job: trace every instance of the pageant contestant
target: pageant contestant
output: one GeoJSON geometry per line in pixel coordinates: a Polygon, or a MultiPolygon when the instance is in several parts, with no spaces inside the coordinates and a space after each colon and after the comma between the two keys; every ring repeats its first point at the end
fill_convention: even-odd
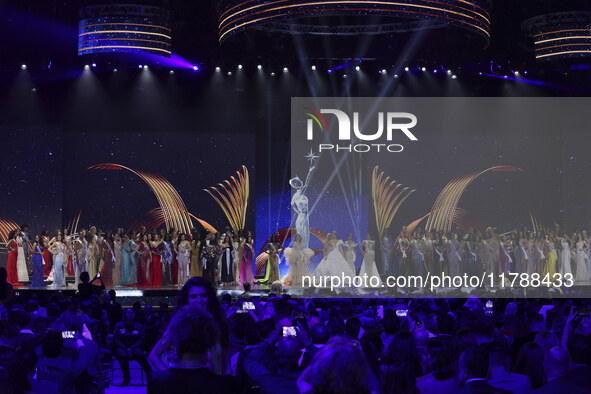
{"type": "Polygon", "coordinates": [[[342,276],[342,275],[353,278],[355,276],[355,272],[350,266],[343,256],[342,249],[341,249],[343,242],[336,239],[336,233],[334,232],[328,234],[324,243],[325,247],[325,255],[314,272],[314,276],[321,278],[328,276],[342,276]]]}
{"type": "Polygon", "coordinates": [[[239,280],[240,268],[241,256],[244,240],[241,236],[234,235],[232,242],[232,246],[233,250],[232,255],[233,261],[232,265],[233,275],[233,283],[238,286],[239,280]]]}
{"type": "Polygon", "coordinates": [[[138,286],[150,286],[152,282],[151,270],[152,256],[147,234],[140,234],[139,239],[141,240],[138,244],[139,248],[138,273],[138,286]]]}
{"type": "Polygon", "coordinates": [[[234,280],[233,267],[233,260],[234,260],[232,255],[234,251],[233,246],[232,235],[229,231],[225,235],[224,240],[221,246],[222,252],[220,259],[219,269],[220,275],[220,280],[222,285],[226,286],[232,284],[234,280]]]}
{"type": "Polygon", "coordinates": [[[122,259],[121,285],[132,285],[137,283],[137,259],[135,263],[133,256],[137,251],[138,247],[126,233],[123,238],[122,259]]]}
{"type": "Polygon", "coordinates": [[[411,242],[412,251],[413,267],[413,273],[423,276],[424,272],[425,263],[424,252],[423,254],[424,245],[423,247],[424,241],[420,235],[420,231],[414,231],[411,242]]]}
{"type": "Polygon", "coordinates": [[[392,242],[389,237],[387,232],[385,233],[380,243],[380,248],[382,260],[381,265],[381,275],[387,275],[390,271],[390,264],[392,249],[392,242]]]}
{"type": "Polygon", "coordinates": [[[221,253],[221,250],[216,240],[216,235],[212,233],[207,233],[204,241],[201,246],[201,258],[203,270],[203,277],[207,279],[212,283],[215,283],[216,276],[217,260],[221,253]]]}
{"type": "Polygon", "coordinates": [[[162,286],[172,286],[172,271],[173,249],[174,247],[171,241],[171,234],[165,234],[164,238],[164,242],[162,242],[162,254],[161,258],[162,272],[162,286]]]}
{"type": "Polygon", "coordinates": [[[26,259],[24,249],[24,241],[20,231],[17,231],[17,234],[15,238],[15,241],[17,245],[18,254],[17,257],[17,268],[18,278],[19,282],[29,282],[29,277],[26,263],[26,259]]]}
{"type": "Polygon", "coordinates": [[[295,288],[302,287],[302,277],[308,275],[307,266],[310,260],[314,255],[314,251],[309,248],[305,248],[300,235],[295,234],[291,249],[290,247],[284,249],[284,254],[286,258],[286,264],[290,266],[288,272],[282,280],[282,284],[286,286],[290,286],[295,288]]]}
{"type": "Polygon", "coordinates": [[[152,258],[152,286],[162,286],[162,264],[161,260],[162,250],[162,241],[159,234],[155,232],[153,239],[150,243],[151,254],[152,258]]]}
{"type": "Polygon", "coordinates": [[[562,250],[561,257],[562,262],[560,271],[562,275],[568,274],[572,274],[571,265],[571,240],[568,234],[565,232],[561,241],[562,250]]]}
{"type": "Polygon", "coordinates": [[[64,229],[63,234],[63,240],[65,247],[65,262],[66,276],[73,277],[75,274],[75,255],[73,243],[73,237],[69,234],[68,229],[64,229]]]}
{"type": "Polygon", "coordinates": [[[122,239],[123,229],[119,228],[113,238],[113,243],[114,247],[113,249],[115,258],[112,273],[112,278],[113,286],[120,286],[121,284],[122,260],[123,256],[122,255],[122,246],[123,248],[122,239]]]}
{"type": "Polygon", "coordinates": [[[51,255],[48,248],[50,239],[48,235],[48,231],[44,229],[41,234],[42,238],[42,241],[44,249],[44,253],[43,257],[45,263],[43,268],[45,277],[49,277],[52,267],[51,259],[51,255]]]}
{"type": "Polygon", "coordinates": [[[40,287],[44,286],[43,277],[43,254],[42,237],[39,235],[35,237],[35,241],[33,247],[33,254],[32,259],[33,273],[31,286],[36,287],[40,287]]]}
{"type": "Polygon", "coordinates": [[[262,282],[266,283],[271,284],[276,281],[280,280],[279,269],[279,262],[280,260],[279,255],[283,250],[282,245],[279,243],[276,235],[273,235],[270,240],[265,251],[268,255],[268,258],[266,270],[265,277],[262,282]]]}
{"type": "Polygon", "coordinates": [[[200,252],[201,246],[202,236],[198,231],[193,231],[192,236],[191,246],[190,261],[190,277],[203,276],[202,264],[200,258],[200,252]]]}
{"type": "Polygon", "coordinates": [[[98,252],[97,237],[94,233],[90,232],[86,235],[86,239],[88,247],[88,271],[90,278],[94,278],[97,272],[98,258],[98,252]]]}
{"type": "Polygon", "coordinates": [[[395,254],[396,262],[392,265],[391,270],[388,274],[409,275],[411,272],[410,262],[411,260],[411,245],[408,232],[405,225],[400,232],[398,239],[398,241],[395,246],[395,254]]]}
{"type": "Polygon", "coordinates": [[[347,241],[344,242],[343,247],[344,252],[344,256],[353,271],[357,271],[356,270],[355,264],[357,256],[356,249],[358,244],[353,241],[353,237],[352,233],[347,233],[347,241]]]}
{"type": "Polygon", "coordinates": [[[178,245],[175,249],[177,254],[178,268],[178,285],[183,286],[189,278],[189,274],[190,252],[191,247],[189,242],[186,238],[186,236],[184,233],[179,235],[178,245]]]}
{"type": "Polygon", "coordinates": [[[375,261],[375,241],[372,239],[370,234],[368,232],[366,240],[363,241],[360,246],[360,250],[363,257],[362,263],[359,274],[360,277],[364,277],[365,274],[369,278],[373,276],[377,277],[379,281],[377,286],[381,286],[382,282],[375,261]]]}
{"type": "Polygon", "coordinates": [[[578,233],[578,240],[576,244],[576,260],[577,266],[576,271],[576,275],[575,279],[577,283],[589,283],[589,272],[587,268],[587,252],[588,246],[581,233],[578,233]]]}
{"type": "Polygon", "coordinates": [[[27,224],[21,224],[20,227],[20,234],[22,238],[23,242],[23,247],[25,255],[25,260],[27,263],[31,263],[31,259],[32,257],[30,254],[30,250],[32,250],[31,243],[31,239],[28,226],[27,224]]]}
{"type": "Polygon", "coordinates": [[[18,273],[17,263],[18,257],[18,245],[16,241],[17,230],[12,230],[9,235],[9,241],[7,242],[6,247],[9,253],[7,264],[7,282],[15,286],[20,286],[19,282],[18,273]]]}
{"type": "Polygon", "coordinates": [[[244,245],[242,251],[242,258],[240,268],[240,276],[239,285],[243,288],[244,283],[248,283],[253,284],[254,282],[253,268],[252,264],[255,257],[254,241],[252,235],[252,233],[248,230],[244,245]]]}
{"type": "Polygon", "coordinates": [[[62,242],[62,237],[61,233],[58,233],[55,242],[50,245],[49,249],[53,256],[54,267],[53,272],[53,282],[51,286],[57,288],[61,288],[66,287],[65,277],[64,272],[64,256],[65,246],[62,242]]]}
{"type": "Polygon", "coordinates": [[[553,241],[549,239],[550,240],[545,240],[545,247],[546,259],[544,269],[542,274],[544,277],[549,274],[549,278],[554,278],[556,271],[557,254],[554,245],[553,241]]]}

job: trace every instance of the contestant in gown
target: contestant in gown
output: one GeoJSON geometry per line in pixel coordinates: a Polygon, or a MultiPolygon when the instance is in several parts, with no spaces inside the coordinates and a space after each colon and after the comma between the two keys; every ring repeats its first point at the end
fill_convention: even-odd
{"type": "Polygon", "coordinates": [[[113,242],[114,246],[113,249],[115,258],[112,273],[112,278],[113,286],[120,286],[121,284],[122,255],[122,242],[121,238],[122,230],[118,228],[117,234],[113,238],[113,242]]]}
{"type": "Polygon", "coordinates": [[[186,240],[186,235],[181,233],[179,237],[180,241],[176,249],[177,254],[178,268],[178,285],[182,286],[186,283],[189,278],[190,272],[190,252],[191,246],[188,240],[186,240]]]}
{"type": "Polygon", "coordinates": [[[578,283],[589,283],[589,272],[587,268],[587,248],[586,241],[583,239],[581,234],[579,234],[579,239],[576,245],[576,256],[577,264],[575,280],[578,283]]]}
{"type": "Polygon", "coordinates": [[[245,243],[242,250],[242,258],[240,268],[240,285],[243,289],[243,283],[248,283],[253,284],[254,282],[253,268],[252,264],[255,257],[254,242],[251,232],[248,232],[245,243]]]}
{"type": "Polygon", "coordinates": [[[172,254],[173,246],[170,234],[166,234],[164,240],[162,243],[162,253],[161,257],[162,273],[162,286],[172,286],[172,268],[173,252],[172,254]]]}
{"type": "Polygon", "coordinates": [[[15,240],[16,240],[18,253],[17,258],[17,270],[18,278],[19,282],[29,282],[29,277],[26,262],[25,254],[23,244],[24,243],[23,238],[18,231],[15,240]]]}
{"type": "Polygon", "coordinates": [[[107,232],[102,242],[102,262],[100,271],[103,282],[107,288],[113,287],[113,274],[115,263],[114,241],[111,232],[107,232]]]}
{"type": "Polygon", "coordinates": [[[44,286],[43,277],[43,246],[41,245],[42,241],[40,236],[36,236],[33,248],[32,265],[33,270],[32,281],[31,286],[36,287],[40,287],[44,286]]]}
{"type": "Polygon", "coordinates": [[[420,235],[419,231],[415,231],[412,236],[411,244],[412,248],[413,273],[421,276],[423,275],[424,267],[424,255],[422,251],[423,249],[423,243],[424,241],[420,239],[420,235]]]}
{"type": "Polygon", "coordinates": [[[62,240],[61,234],[58,233],[55,243],[52,244],[49,249],[53,256],[54,267],[53,271],[54,275],[53,280],[52,287],[61,288],[66,287],[65,276],[64,257],[65,247],[63,243],[61,242],[62,240]]]}
{"type": "Polygon", "coordinates": [[[68,233],[66,228],[63,233],[64,234],[65,256],[65,262],[66,276],[73,277],[75,274],[75,270],[74,266],[75,256],[74,249],[72,243],[73,239],[68,233]]]}
{"type": "Polygon", "coordinates": [[[15,238],[18,231],[14,230],[9,234],[9,240],[6,245],[6,247],[9,253],[7,264],[7,282],[15,286],[20,286],[18,276],[17,264],[18,256],[18,246],[15,238]]]}
{"type": "Polygon", "coordinates": [[[152,242],[150,242],[151,251],[152,259],[152,285],[157,286],[162,286],[162,265],[161,260],[162,248],[162,244],[160,234],[155,234],[152,242]]]}
{"type": "Polygon", "coordinates": [[[332,233],[327,235],[325,242],[325,256],[321,261],[314,272],[314,276],[321,278],[327,276],[337,276],[342,277],[343,274],[346,277],[350,277],[352,281],[355,275],[355,271],[351,269],[350,265],[343,256],[341,249],[343,242],[340,240],[336,240],[336,236],[332,233]]]}
{"type": "Polygon", "coordinates": [[[382,275],[386,275],[389,273],[390,263],[392,248],[392,243],[387,234],[381,240],[380,248],[382,260],[381,268],[380,273],[382,275]]]}
{"type": "Polygon", "coordinates": [[[347,235],[347,240],[343,244],[344,256],[350,266],[352,270],[356,272],[355,264],[357,256],[357,244],[352,239],[353,235],[349,232],[347,235]]]}
{"type": "Polygon", "coordinates": [[[360,246],[360,249],[363,256],[362,264],[359,273],[360,277],[368,276],[368,278],[373,276],[377,277],[379,282],[379,286],[381,286],[381,281],[380,274],[377,268],[375,260],[375,242],[376,241],[372,240],[370,233],[367,234],[367,239],[362,242],[360,246]]]}
{"type": "Polygon", "coordinates": [[[268,255],[267,266],[265,272],[265,277],[262,281],[269,284],[271,284],[276,281],[280,280],[279,269],[279,262],[280,260],[279,255],[283,250],[283,249],[276,236],[277,235],[273,235],[265,251],[268,255]]]}
{"type": "Polygon", "coordinates": [[[232,284],[234,280],[233,261],[234,263],[233,253],[234,251],[232,239],[232,235],[229,231],[225,235],[224,242],[221,246],[222,252],[220,259],[219,269],[220,277],[222,284],[227,285],[232,284]]]}
{"type": "Polygon", "coordinates": [[[75,279],[75,286],[81,283],[80,278],[80,274],[83,272],[88,272],[88,244],[86,240],[84,230],[82,230],[79,235],[79,238],[74,241],[74,246],[76,253],[75,279]]]}
{"type": "Polygon", "coordinates": [[[314,251],[308,248],[304,247],[301,236],[296,234],[293,242],[292,247],[285,248],[284,253],[289,270],[282,280],[283,285],[295,288],[301,287],[303,281],[302,277],[308,275],[307,266],[310,260],[314,255],[314,251]]]}
{"type": "Polygon", "coordinates": [[[49,243],[50,239],[48,235],[47,230],[43,230],[42,234],[44,249],[44,253],[43,257],[45,263],[43,268],[44,272],[44,276],[49,276],[52,269],[51,254],[49,251],[49,243]]]}
{"type": "Polygon", "coordinates": [[[121,285],[130,285],[137,284],[137,258],[134,257],[140,247],[133,241],[126,234],[124,237],[124,244],[122,250],[122,262],[121,281],[121,285]]]}
{"type": "Polygon", "coordinates": [[[195,234],[191,243],[190,266],[190,277],[199,277],[203,275],[202,264],[200,259],[201,239],[199,235],[195,234]]]}
{"type": "Polygon", "coordinates": [[[561,267],[561,274],[563,275],[568,274],[572,274],[571,265],[570,261],[571,257],[570,245],[571,241],[567,233],[565,233],[563,238],[561,242],[562,248],[561,258],[562,262],[561,267]]]}
{"type": "Polygon", "coordinates": [[[151,271],[152,257],[150,247],[148,240],[147,234],[142,234],[144,235],[140,235],[141,242],[138,243],[139,248],[138,271],[138,286],[152,286],[152,280],[151,271]]]}
{"type": "Polygon", "coordinates": [[[557,255],[552,242],[547,240],[546,241],[545,251],[546,255],[546,260],[542,276],[545,277],[548,273],[549,277],[549,280],[552,281],[556,272],[556,267],[557,255]]]}

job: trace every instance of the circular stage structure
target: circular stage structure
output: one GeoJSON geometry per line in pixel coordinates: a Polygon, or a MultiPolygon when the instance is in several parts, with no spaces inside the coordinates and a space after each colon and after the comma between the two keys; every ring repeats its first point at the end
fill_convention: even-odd
{"type": "Polygon", "coordinates": [[[78,55],[83,55],[101,53],[133,53],[148,52],[167,57],[171,57],[171,47],[172,33],[169,21],[170,16],[168,11],[158,7],[143,5],[117,4],[84,7],[80,12],[78,51],[78,55]]]}
{"type": "Polygon", "coordinates": [[[219,41],[222,42],[240,31],[252,29],[293,34],[334,35],[372,35],[403,32],[452,26],[464,29],[483,37],[488,44],[490,36],[490,0],[400,0],[394,1],[310,0],[223,0],[218,4],[219,22],[219,41]],[[326,17],[340,17],[337,24],[325,24],[326,17]],[[379,23],[375,23],[375,16],[381,17],[379,23]],[[349,23],[341,17],[351,18],[349,23]]]}

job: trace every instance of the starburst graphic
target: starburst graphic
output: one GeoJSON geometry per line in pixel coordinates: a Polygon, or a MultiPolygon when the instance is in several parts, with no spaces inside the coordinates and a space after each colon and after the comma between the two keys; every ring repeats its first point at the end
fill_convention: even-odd
{"type": "Polygon", "coordinates": [[[310,160],[311,165],[313,165],[314,161],[315,160],[319,158],[319,156],[314,153],[312,149],[310,149],[310,151],[305,157],[309,162],[310,160]]]}

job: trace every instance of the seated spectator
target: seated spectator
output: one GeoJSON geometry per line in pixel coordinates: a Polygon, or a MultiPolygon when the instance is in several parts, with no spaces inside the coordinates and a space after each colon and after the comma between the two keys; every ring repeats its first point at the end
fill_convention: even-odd
{"type": "Polygon", "coordinates": [[[13,301],[15,296],[14,291],[13,285],[7,282],[7,271],[5,267],[0,267],[0,304],[3,304],[8,301],[13,301]]]}
{"type": "Polygon", "coordinates": [[[279,330],[274,330],[271,335],[255,348],[251,350],[244,363],[244,367],[248,376],[261,387],[261,394],[287,393],[298,393],[296,382],[301,372],[298,362],[301,352],[300,353],[301,346],[299,340],[291,336],[287,336],[281,337],[279,330]],[[275,346],[275,355],[276,363],[265,363],[263,359],[266,353],[275,346]]]}
{"type": "Polygon", "coordinates": [[[573,383],[567,378],[569,365],[569,358],[567,352],[562,348],[557,346],[552,348],[547,352],[545,353],[544,368],[548,382],[540,388],[534,391],[534,393],[546,394],[557,393],[580,394],[589,392],[573,383]]]}
{"type": "Polygon", "coordinates": [[[568,350],[571,360],[570,371],[569,369],[568,377],[569,381],[591,392],[591,369],[589,365],[591,364],[591,337],[577,334],[568,340],[568,350]]]}
{"type": "Polygon", "coordinates": [[[302,368],[308,367],[317,353],[324,347],[330,338],[328,330],[324,325],[320,324],[316,324],[310,328],[310,334],[311,344],[304,349],[304,353],[302,357],[300,363],[302,368]]]}
{"type": "Polygon", "coordinates": [[[489,369],[488,373],[489,377],[489,384],[494,387],[510,391],[515,394],[526,394],[531,392],[532,390],[531,384],[527,376],[520,374],[508,372],[510,361],[505,348],[498,344],[490,344],[485,348],[489,354],[489,369]]]}
{"type": "Polygon", "coordinates": [[[308,368],[302,374],[297,382],[300,393],[347,394],[367,394],[380,391],[370,389],[370,368],[358,343],[344,338],[340,340],[332,341],[319,351],[308,368]]]}
{"type": "Polygon", "coordinates": [[[431,372],[417,379],[416,384],[417,390],[422,394],[430,393],[439,394],[449,394],[456,393],[460,387],[457,377],[453,367],[454,364],[453,351],[443,342],[438,338],[430,341],[427,345],[428,366],[431,372]]]}
{"type": "Polygon", "coordinates": [[[509,393],[509,392],[492,386],[486,381],[489,364],[489,356],[487,352],[476,347],[472,347],[463,352],[459,359],[458,372],[458,377],[460,381],[464,383],[464,386],[456,392],[463,394],[469,394],[476,393],[480,394],[497,393],[509,393]]]}
{"type": "Polygon", "coordinates": [[[546,383],[544,371],[544,351],[534,342],[528,342],[522,347],[517,356],[513,372],[527,376],[531,384],[533,389],[537,389],[546,383]]]}
{"type": "Polygon", "coordinates": [[[246,300],[253,296],[251,292],[250,293],[251,288],[251,284],[248,282],[247,282],[243,284],[244,290],[244,292],[239,295],[238,296],[239,299],[243,299],[246,300]]]}
{"type": "Polygon", "coordinates": [[[120,386],[127,386],[130,382],[129,360],[134,360],[138,362],[148,377],[149,381],[151,374],[151,368],[146,356],[142,349],[144,337],[144,330],[142,325],[134,321],[135,314],[132,308],[127,308],[124,314],[124,320],[116,325],[114,329],[113,346],[113,353],[119,362],[123,376],[123,380],[120,386]]]}
{"type": "Polygon", "coordinates": [[[388,349],[389,346],[395,335],[400,329],[400,322],[398,317],[394,315],[385,317],[382,321],[382,324],[384,331],[381,336],[382,337],[383,349],[388,349]]]}
{"type": "Polygon", "coordinates": [[[99,273],[90,281],[89,273],[85,271],[80,274],[81,283],[78,284],[78,291],[76,294],[77,297],[82,300],[86,300],[90,298],[93,294],[100,295],[105,288],[105,286],[99,273]],[[98,279],[102,285],[96,285],[92,284],[98,279]]]}
{"type": "Polygon", "coordinates": [[[197,304],[189,304],[178,311],[168,327],[176,350],[176,359],[171,363],[171,367],[165,371],[156,371],[148,385],[148,394],[173,393],[177,394],[201,392],[199,393],[232,394],[239,392],[237,383],[233,377],[217,375],[208,369],[208,351],[214,347],[219,341],[220,331],[213,317],[203,308],[197,304]]]}
{"type": "Polygon", "coordinates": [[[382,369],[384,377],[383,392],[409,393],[413,393],[416,382],[416,378],[422,375],[422,367],[414,338],[412,334],[406,331],[403,331],[396,334],[392,340],[385,354],[382,369]]]}
{"type": "Polygon", "coordinates": [[[75,393],[75,381],[78,377],[87,367],[87,353],[81,336],[76,334],[75,339],[78,355],[75,361],[73,359],[62,354],[64,342],[61,331],[48,330],[42,341],[42,354],[37,363],[36,370],[37,370],[36,381],[46,381],[54,383],[60,393],[75,393]]]}

